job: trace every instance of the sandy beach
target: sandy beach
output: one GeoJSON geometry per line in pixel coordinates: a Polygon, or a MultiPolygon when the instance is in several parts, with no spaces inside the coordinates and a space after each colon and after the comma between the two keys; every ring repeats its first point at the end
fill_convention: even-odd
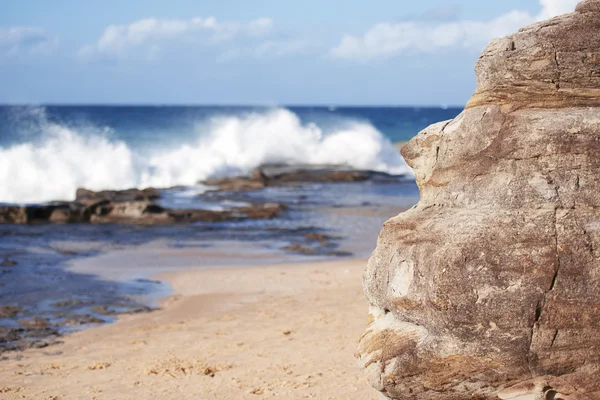
{"type": "Polygon", "coordinates": [[[0,364],[0,399],[215,399],[252,399],[269,398],[292,399],[375,399],[376,395],[359,372],[354,357],[356,344],[365,327],[367,306],[360,282],[366,260],[337,260],[282,265],[186,270],[167,273],[158,277],[172,283],[173,295],[161,301],[160,310],[145,314],[122,316],[116,323],[72,334],[62,338],[63,343],[45,348],[9,353],[0,364]]]}
{"type": "Polygon", "coordinates": [[[532,0],[524,2],[305,2],[191,1],[177,2],[143,1],[21,1],[0,1],[0,223],[0,400],[384,400],[600,400],[600,0],[532,0]]]}

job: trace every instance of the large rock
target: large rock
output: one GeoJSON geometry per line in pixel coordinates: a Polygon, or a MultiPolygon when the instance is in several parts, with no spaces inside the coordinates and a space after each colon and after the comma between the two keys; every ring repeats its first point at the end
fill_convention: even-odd
{"type": "Polygon", "coordinates": [[[365,273],[364,288],[371,306],[369,327],[360,342],[357,356],[372,385],[390,399],[414,400],[511,399],[600,399],[600,0],[589,0],[579,5],[576,12],[525,28],[516,34],[490,43],[477,64],[478,88],[464,112],[453,120],[428,127],[402,149],[406,161],[414,168],[421,194],[419,205],[385,223],[365,273]]]}
{"type": "Polygon", "coordinates": [[[274,203],[256,204],[219,211],[196,209],[167,209],[154,202],[161,195],[155,189],[93,192],[85,189],[78,189],[75,202],[54,203],[46,205],[0,206],[0,224],[65,223],[122,224],[150,225],[184,223],[236,221],[255,219],[270,219],[278,217],[285,209],[285,205],[274,203]]]}
{"type": "Polygon", "coordinates": [[[357,170],[346,166],[336,165],[263,165],[254,170],[250,177],[231,177],[207,180],[202,183],[208,186],[213,186],[222,191],[247,191],[261,189],[265,187],[273,187],[295,185],[309,183],[346,183],[370,181],[387,182],[397,182],[400,177],[381,172],[366,170],[357,170]]]}
{"type": "Polygon", "coordinates": [[[24,206],[0,206],[0,223],[23,224],[45,222],[68,222],[71,218],[71,214],[78,213],[74,207],[72,210],[70,205],[66,203],[64,204],[38,205],[24,206]]]}
{"type": "Polygon", "coordinates": [[[492,41],[482,54],[476,66],[477,80],[477,89],[466,108],[489,105],[503,105],[505,109],[533,108],[596,107],[600,104],[600,34],[598,16],[598,1],[590,0],[580,3],[575,13],[559,17],[523,28],[517,34],[492,41]]]}
{"type": "Polygon", "coordinates": [[[112,202],[123,202],[146,201],[153,201],[159,199],[161,196],[159,191],[153,188],[149,188],[141,190],[137,189],[130,189],[118,191],[104,191],[96,192],[81,188],[76,190],[76,198],[75,202],[87,206],[101,202],[107,201],[112,202]]]}

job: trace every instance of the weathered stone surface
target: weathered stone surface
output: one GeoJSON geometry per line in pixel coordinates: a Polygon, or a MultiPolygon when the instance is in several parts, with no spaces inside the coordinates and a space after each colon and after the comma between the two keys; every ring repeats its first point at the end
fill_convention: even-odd
{"type": "Polygon", "coordinates": [[[6,206],[0,207],[0,223],[11,223],[20,224],[41,222],[49,220],[52,213],[59,206],[49,205],[45,205],[43,206],[6,206]]]}
{"type": "Polygon", "coordinates": [[[131,189],[119,191],[105,191],[95,192],[81,188],[76,190],[76,198],[75,202],[87,206],[103,201],[118,202],[149,201],[157,200],[161,197],[159,191],[153,188],[149,188],[141,190],[137,189],[131,189]]]}
{"type": "Polygon", "coordinates": [[[271,219],[280,215],[286,209],[283,205],[274,203],[258,204],[221,211],[204,210],[168,209],[162,207],[154,202],[160,195],[155,189],[94,192],[78,188],[76,201],[69,203],[59,203],[48,205],[10,206],[0,207],[0,223],[26,224],[31,223],[83,223],[106,224],[128,224],[149,225],[183,223],[232,221],[248,219],[271,219]]]}
{"type": "Polygon", "coordinates": [[[432,125],[404,146],[402,153],[415,171],[421,195],[418,206],[386,222],[365,273],[364,288],[371,306],[369,326],[359,345],[358,358],[373,386],[387,398],[407,400],[517,399],[600,399],[600,169],[600,63],[600,0],[589,0],[579,5],[577,12],[522,29],[518,34],[492,42],[477,64],[478,89],[465,111],[454,120],[432,125]]]}
{"type": "Polygon", "coordinates": [[[315,165],[266,165],[258,168],[252,173],[250,177],[234,177],[208,180],[203,182],[205,185],[214,186],[223,191],[238,191],[255,190],[267,187],[272,187],[290,185],[302,183],[309,183],[326,182],[330,183],[339,182],[362,182],[372,180],[383,181],[387,180],[396,181],[397,177],[392,176],[388,174],[380,172],[364,170],[357,170],[341,166],[315,165]]]}
{"type": "Polygon", "coordinates": [[[261,174],[269,185],[279,185],[292,183],[311,182],[353,182],[366,181],[379,174],[372,171],[355,170],[338,166],[317,166],[306,165],[304,166],[272,165],[270,166],[265,166],[260,169],[261,174]]]}
{"type": "Polygon", "coordinates": [[[575,13],[558,17],[523,28],[516,34],[492,41],[480,58],[476,66],[477,78],[477,90],[469,102],[467,108],[491,104],[503,105],[511,109],[522,108],[558,108],[578,106],[600,106],[600,29],[599,6],[596,0],[581,2],[575,13]]]}
{"type": "Polygon", "coordinates": [[[254,177],[249,178],[243,177],[233,177],[231,178],[211,179],[204,182],[203,183],[208,186],[213,186],[218,188],[218,190],[236,192],[263,189],[266,185],[265,181],[254,179],[254,177]]]}
{"type": "Polygon", "coordinates": [[[127,201],[123,202],[112,202],[98,206],[94,213],[90,215],[90,223],[128,223],[149,224],[170,223],[174,222],[169,216],[164,208],[147,201],[127,201]]]}
{"type": "Polygon", "coordinates": [[[23,311],[20,307],[14,306],[0,306],[0,318],[10,318],[14,317],[23,312],[23,311]]]}
{"type": "Polygon", "coordinates": [[[0,223],[26,223],[27,219],[24,208],[17,206],[0,206],[0,223]]]}

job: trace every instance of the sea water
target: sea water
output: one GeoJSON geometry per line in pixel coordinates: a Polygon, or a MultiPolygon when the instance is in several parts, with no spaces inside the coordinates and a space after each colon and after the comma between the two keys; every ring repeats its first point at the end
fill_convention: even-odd
{"type": "Polygon", "coordinates": [[[461,110],[449,108],[339,107],[178,107],[52,106],[2,106],[0,110],[0,203],[36,203],[57,200],[74,200],[76,188],[83,187],[92,190],[187,186],[199,191],[198,182],[210,178],[247,174],[260,165],[271,163],[296,164],[337,164],[400,175],[411,175],[410,170],[391,143],[408,140],[431,123],[452,118],[461,110]]]}
{"type": "MultiPolygon", "coordinates": [[[[369,257],[383,222],[418,202],[419,192],[411,169],[406,165],[394,143],[406,141],[430,124],[455,117],[461,110],[440,108],[226,107],[1,106],[0,111],[0,203],[25,204],[74,199],[77,187],[95,190],[155,187],[161,190],[161,205],[171,208],[201,208],[218,210],[255,203],[280,202],[288,207],[282,216],[274,219],[158,226],[71,224],[0,225],[0,305],[17,305],[25,311],[18,318],[41,316],[59,322],[62,315],[94,315],[94,307],[108,305],[123,309],[154,305],[157,298],[168,294],[168,286],[151,278],[157,273],[179,268],[276,263],[344,256],[369,257]],[[209,178],[250,174],[255,167],[268,163],[297,164],[334,164],[389,173],[398,179],[349,183],[308,183],[236,193],[209,192],[200,182],[209,178]],[[315,251],[309,255],[289,252],[290,245],[315,251]],[[307,240],[308,234],[326,235],[326,241],[307,240]],[[5,259],[18,262],[17,266],[2,266],[5,259]],[[67,308],[55,306],[61,303],[74,304],[67,308]]],[[[15,323],[11,320],[0,320],[0,328],[15,323]]]]}

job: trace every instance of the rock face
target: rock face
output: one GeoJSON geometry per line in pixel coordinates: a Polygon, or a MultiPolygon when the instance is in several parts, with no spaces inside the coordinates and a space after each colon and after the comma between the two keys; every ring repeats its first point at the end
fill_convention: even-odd
{"type": "Polygon", "coordinates": [[[202,182],[206,185],[215,187],[221,191],[247,191],[260,189],[266,187],[273,187],[293,185],[304,183],[314,183],[355,182],[374,181],[383,182],[387,181],[394,182],[399,178],[386,173],[366,170],[356,170],[342,166],[329,165],[266,165],[255,169],[250,177],[233,177],[218,179],[212,179],[202,182]]]}
{"type": "Polygon", "coordinates": [[[149,225],[183,223],[235,221],[251,219],[270,219],[278,217],[285,209],[285,205],[273,203],[256,204],[219,211],[196,209],[166,209],[154,202],[160,198],[160,192],[155,189],[112,191],[95,192],[78,188],[75,201],[45,205],[13,206],[0,206],[0,224],[63,223],[126,224],[149,225]]]}
{"type": "Polygon", "coordinates": [[[576,12],[525,28],[514,35],[491,42],[477,64],[477,90],[463,113],[453,120],[428,127],[402,149],[406,161],[414,168],[422,196],[418,206],[386,222],[364,276],[364,289],[371,305],[370,323],[358,349],[359,362],[373,386],[389,399],[416,400],[508,399],[523,400],[552,399],[600,399],[600,0],[588,0],[579,5],[576,12]]]}

